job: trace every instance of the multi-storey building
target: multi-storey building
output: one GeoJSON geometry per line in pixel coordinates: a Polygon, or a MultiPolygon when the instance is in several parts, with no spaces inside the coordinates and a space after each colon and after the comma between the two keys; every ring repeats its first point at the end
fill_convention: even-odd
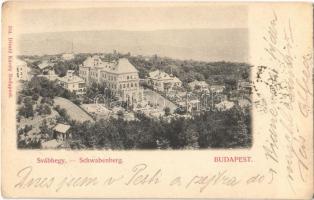
{"type": "Polygon", "coordinates": [[[249,91],[251,90],[251,86],[250,82],[243,80],[239,80],[237,83],[237,89],[241,91],[249,91]]]}
{"type": "Polygon", "coordinates": [[[159,70],[155,70],[155,71],[149,73],[149,83],[155,90],[162,91],[170,91],[175,87],[181,87],[182,83],[179,79],[171,74],[171,75],[159,70]]]}
{"type": "Polygon", "coordinates": [[[68,90],[77,94],[84,94],[86,91],[86,85],[84,80],[78,76],[77,76],[73,74],[75,72],[72,70],[68,70],[67,73],[67,75],[63,77],[59,77],[58,80],[60,85],[64,88],[68,90]]]}
{"type": "Polygon", "coordinates": [[[31,73],[30,75],[31,70],[27,65],[27,63],[26,62],[19,59],[17,59],[16,62],[16,69],[17,79],[20,80],[26,81],[31,79],[31,73]]]}
{"type": "Polygon", "coordinates": [[[138,71],[136,69],[126,58],[123,58],[111,61],[105,61],[101,60],[99,56],[93,56],[87,58],[82,65],[79,70],[79,75],[85,80],[88,85],[94,82],[100,84],[105,84],[108,89],[112,92],[112,94],[119,98],[119,100],[127,102],[131,104],[138,102],[140,98],[139,81],[138,71]]]}

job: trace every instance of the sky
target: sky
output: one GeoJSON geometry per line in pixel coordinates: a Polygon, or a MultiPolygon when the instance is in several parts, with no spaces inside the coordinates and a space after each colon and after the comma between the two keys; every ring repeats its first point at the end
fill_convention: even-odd
{"type": "Polygon", "coordinates": [[[53,8],[47,9],[26,9],[22,11],[20,16],[19,25],[21,33],[59,32],[68,31],[83,31],[106,30],[119,30],[142,31],[161,30],[205,28],[203,29],[240,28],[247,28],[247,10],[245,6],[239,5],[228,5],[192,4],[187,7],[185,3],[180,6],[159,6],[159,4],[149,4],[144,6],[136,7],[137,6],[127,7],[116,6],[110,7],[82,8],[57,9],[53,8]]]}
{"type": "Polygon", "coordinates": [[[20,53],[25,55],[56,54],[70,51],[71,43],[74,43],[76,53],[89,52],[87,53],[109,52],[115,49],[121,52],[127,52],[138,55],[151,55],[155,54],[182,59],[191,59],[211,61],[216,61],[220,60],[246,62],[248,54],[248,36],[247,32],[248,14],[247,6],[238,4],[234,5],[227,4],[187,3],[169,3],[113,4],[88,4],[78,7],[76,4],[66,8],[58,4],[49,4],[49,10],[46,6],[34,9],[23,9],[20,13],[18,22],[19,32],[23,34],[20,38],[20,53]]]}

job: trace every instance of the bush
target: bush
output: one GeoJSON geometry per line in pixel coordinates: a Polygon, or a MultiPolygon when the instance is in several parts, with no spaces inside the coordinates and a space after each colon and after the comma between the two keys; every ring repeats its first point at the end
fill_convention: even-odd
{"type": "Polygon", "coordinates": [[[45,104],[40,104],[39,107],[38,105],[36,110],[39,116],[40,115],[47,115],[51,114],[51,110],[50,106],[46,104],[44,105],[45,104]]]}
{"type": "Polygon", "coordinates": [[[54,100],[52,98],[48,97],[42,97],[41,102],[39,103],[44,104],[48,104],[52,106],[54,102],[54,100]]]}
{"type": "Polygon", "coordinates": [[[28,133],[31,129],[32,131],[32,125],[25,125],[24,129],[24,133],[28,133]]]}
{"type": "Polygon", "coordinates": [[[35,93],[35,94],[32,95],[32,100],[37,101],[39,99],[39,95],[35,93]]]}
{"type": "Polygon", "coordinates": [[[31,104],[27,104],[19,108],[18,113],[20,115],[26,118],[33,117],[34,115],[33,106],[31,104]]]}
{"type": "Polygon", "coordinates": [[[17,102],[17,104],[21,104],[23,100],[23,97],[20,95],[18,95],[17,102]]]}
{"type": "Polygon", "coordinates": [[[170,113],[170,108],[169,107],[165,107],[164,110],[166,116],[168,116],[172,113],[170,113]]]}

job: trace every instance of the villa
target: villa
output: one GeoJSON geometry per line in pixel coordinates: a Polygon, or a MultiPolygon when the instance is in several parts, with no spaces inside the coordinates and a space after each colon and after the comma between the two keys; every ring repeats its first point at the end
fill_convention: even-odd
{"type": "Polygon", "coordinates": [[[165,91],[170,91],[175,87],[180,87],[182,86],[182,82],[176,77],[171,74],[171,75],[159,70],[155,70],[155,71],[149,73],[149,76],[148,81],[149,85],[153,86],[154,89],[158,91],[164,92],[165,91]]]}
{"type": "Polygon", "coordinates": [[[95,55],[86,59],[83,64],[79,68],[79,76],[83,78],[87,84],[95,83],[100,84],[105,84],[108,90],[121,101],[127,102],[131,104],[138,102],[141,98],[141,93],[139,87],[139,77],[137,69],[125,58],[116,59],[110,60],[102,60],[99,56],[95,55]]]}
{"type": "Polygon", "coordinates": [[[74,71],[72,70],[68,70],[66,76],[62,77],[58,77],[58,81],[61,86],[66,89],[70,91],[75,93],[76,94],[84,94],[86,91],[86,85],[84,79],[81,78],[81,77],[74,75],[74,71]]]}

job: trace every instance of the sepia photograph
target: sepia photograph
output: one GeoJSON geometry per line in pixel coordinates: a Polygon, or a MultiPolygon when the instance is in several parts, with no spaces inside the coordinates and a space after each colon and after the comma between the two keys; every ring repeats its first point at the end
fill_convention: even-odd
{"type": "Polygon", "coordinates": [[[191,7],[116,7],[69,9],[24,9],[20,17],[21,33],[16,45],[19,51],[16,64],[16,72],[18,83],[16,104],[17,114],[17,145],[19,149],[111,149],[115,150],[154,149],[166,150],[177,149],[248,148],[252,147],[251,120],[251,96],[250,65],[248,61],[248,46],[247,6],[234,6],[206,7],[199,6],[191,7]],[[193,18],[185,21],[191,11],[199,14],[193,18]]]}
{"type": "Polygon", "coordinates": [[[135,1],[44,1],[32,0],[28,1],[10,1],[2,4],[2,142],[1,191],[4,198],[105,198],[164,199],[311,199],[313,194],[313,5],[309,3],[181,2],[135,1]]]}

